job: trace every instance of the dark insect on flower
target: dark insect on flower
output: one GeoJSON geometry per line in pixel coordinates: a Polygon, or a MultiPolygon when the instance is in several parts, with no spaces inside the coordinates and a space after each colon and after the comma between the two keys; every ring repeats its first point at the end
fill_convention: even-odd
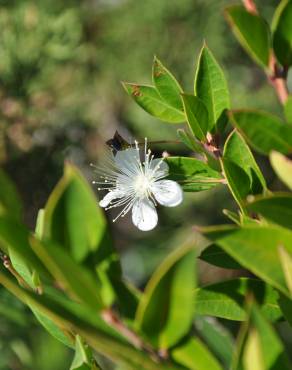
{"type": "Polygon", "coordinates": [[[116,154],[117,151],[120,151],[128,148],[132,146],[116,131],[112,139],[106,141],[106,144],[113,150],[113,154],[116,154]]]}

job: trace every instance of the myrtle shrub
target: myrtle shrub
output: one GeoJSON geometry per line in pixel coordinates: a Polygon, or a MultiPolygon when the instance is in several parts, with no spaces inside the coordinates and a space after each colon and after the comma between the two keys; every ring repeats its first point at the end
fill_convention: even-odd
{"type": "MultiPolygon", "coordinates": [[[[292,326],[292,194],[292,160],[288,158],[292,153],[292,100],[287,87],[288,70],[292,63],[292,0],[282,0],[276,10],[271,26],[262,17],[252,0],[245,0],[242,5],[233,5],[225,9],[225,16],[239,43],[266,75],[283,109],[283,118],[264,111],[246,108],[232,109],[229,92],[224,72],[210,49],[204,43],[198,57],[194,79],[194,92],[186,92],[173,75],[158,58],[154,58],[152,69],[152,85],[124,82],[123,86],[134,101],[149,114],[169,124],[180,124],[175,142],[186,147],[190,156],[173,156],[166,153],[157,163],[168,171],[156,173],[155,181],[165,176],[164,184],[177,184],[179,200],[166,202],[150,188],[133,189],[154,202],[138,221],[134,214],[137,210],[133,204],[133,222],[142,230],[141,222],[150,215],[151,227],[156,225],[155,201],[173,206],[181,201],[179,189],[188,192],[207,191],[215,187],[226,187],[237,205],[237,210],[222,209],[229,220],[228,224],[212,226],[194,226],[192,232],[201,235],[197,243],[187,240],[173,251],[157,268],[142,291],[124,279],[119,254],[115,247],[104,211],[99,205],[94,191],[77,168],[70,162],[65,163],[64,174],[50,195],[44,208],[39,211],[35,230],[29,230],[22,222],[22,208],[14,185],[4,172],[0,172],[0,244],[3,267],[0,271],[0,283],[10,292],[29,307],[41,325],[55,338],[76,352],[70,369],[95,369],[106,368],[129,369],[259,370],[292,369],[291,360],[285,351],[286,343],[277,332],[277,323],[286,321],[292,326]],[[199,259],[212,265],[236,271],[236,278],[202,286],[199,282],[196,265],[199,259]],[[253,153],[266,159],[278,177],[281,191],[271,191],[253,153]]],[[[108,142],[118,171],[130,171],[135,164],[126,154],[140,148],[141,141],[132,144],[117,134],[108,142]]],[[[97,166],[97,175],[120,192],[124,183],[118,175],[103,176],[97,166]]],[[[145,176],[151,156],[145,149],[145,158],[139,160],[138,170],[145,176]]],[[[47,51],[65,59],[70,51],[68,45],[61,48],[61,57],[56,45],[47,51]]],[[[113,193],[108,193],[100,204],[106,206],[113,204],[113,193]]],[[[122,217],[131,209],[122,210],[122,217]]],[[[115,193],[117,199],[123,198],[119,193],[115,193]]],[[[125,205],[122,201],[113,205],[125,205]]]]}

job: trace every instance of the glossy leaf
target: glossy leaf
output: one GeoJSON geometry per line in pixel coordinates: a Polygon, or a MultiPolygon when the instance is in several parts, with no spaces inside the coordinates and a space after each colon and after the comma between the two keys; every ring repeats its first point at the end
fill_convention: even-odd
{"type": "Polygon", "coordinates": [[[244,201],[249,192],[251,186],[251,182],[249,177],[247,173],[238,165],[228,159],[222,158],[222,166],[228,186],[230,190],[238,204],[243,213],[245,212],[244,207],[244,201]]]}
{"type": "Polygon", "coordinates": [[[273,168],[279,178],[288,188],[292,190],[292,160],[291,160],[280,153],[275,151],[272,151],[270,155],[270,161],[273,168]]]}
{"type": "Polygon", "coordinates": [[[22,217],[22,205],[21,201],[14,184],[0,167],[0,215],[4,215],[7,214],[11,217],[16,219],[16,220],[20,221],[22,217]]]}
{"type": "Polygon", "coordinates": [[[286,279],[286,283],[290,292],[292,299],[292,254],[288,253],[288,252],[284,247],[280,245],[278,249],[280,260],[284,274],[286,279]]]}
{"type": "Polygon", "coordinates": [[[161,97],[156,88],[152,86],[146,85],[123,83],[125,89],[138,105],[151,115],[163,121],[174,123],[180,123],[186,121],[185,116],[183,112],[173,107],[161,97]]]}
{"type": "Polygon", "coordinates": [[[275,14],[275,18],[273,21],[274,30],[273,37],[273,47],[277,58],[282,65],[287,67],[292,65],[292,30],[291,26],[292,22],[292,0],[282,0],[279,5],[277,9],[275,14]]]}
{"type": "Polygon", "coordinates": [[[254,149],[261,153],[268,155],[273,149],[284,154],[292,152],[292,125],[285,124],[277,117],[265,112],[254,110],[239,110],[237,111],[230,112],[230,118],[232,123],[242,134],[254,149]]]}
{"type": "Polygon", "coordinates": [[[244,267],[265,281],[278,289],[285,294],[289,296],[286,280],[282,270],[277,248],[281,245],[285,247],[289,253],[292,253],[292,231],[273,225],[266,226],[254,225],[248,225],[241,228],[227,226],[221,227],[203,228],[201,229],[207,237],[214,241],[244,267]]]}
{"type": "Polygon", "coordinates": [[[291,370],[291,364],[285,352],[285,348],[277,334],[261,313],[256,304],[253,304],[251,308],[251,328],[249,332],[249,337],[251,334],[253,339],[251,342],[258,347],[256,348],[252,348],[248,338],[247,345],[248,343],[248,351],[245,347],[243,358],[245,362],[251,364],[246,370],[253,370],[254,368],[252,365],[250,356],[253,355],[253,358],[257,357],[259,365],[262,361],[262,370],[271,369],[291,370]]]}
{"type": "Polygon", "coordinates": [[[237,213],[226,209],[224,209],[223,208],[222,213],[225,215],[236,224],[240,225],[241,223],[240,214],[237,213]]]}
{"type": "Polygon", "coordinates": [[[214,187],[219,184],[222,179],[221,174],[213,169],[205,163],[197,159],[185,157],[169,157],[165,160],[169,167],[169,178],[180,183],[184,191],[196,192],[197,191],[207,190],[214,187]]]}
{"type": "Polygon", "coordinates": [[[35,307],[43,312],[53,320],[57,322],[61,327],[70,328],[83,337],[90,346],[99,353],[117,363],[122,364],[134,369],[149,370],[182,370],[181,367],[170,364],[166,362],[158,364],[148,356],[142,352],[129,345],[124,341],[110,335],[102,329],[95,328],[85,320],[78,317],[56,301],[43,295],[37,295],[20,287],[7,275],[0,271],[0,283],[18,298],[25,303],[35,307]]]}
{"type": "Polygon", "coordinates": [[[279,304],[284,316],[292,328],[292,302],[291,298],[288,298],[282,294],[281,294],[278,303],[279,301],[279,304]]]}
{"type": "Polygon", "coordinates": [[[89,271],[80,265],[77,264],[71,256],[64,251],[61,247],[48,243],[44,244],[33,238],[31,242],[32,249],[39,258],[45,265],[60,286],[75,298],[77,298],[92,308],[97,309],[104,307],[104,305],[100,291],[100,284],[89,271]]]}
{"type": "Polygon", "coordinates": [[[246,172],[249,177],[251,184],[251,190],[252,194],[257,194],[262,192],[266,187],[266,183],[262,173],[257,164],[248,146],[242,137],[235,129],[229,136],[225,143],[224,148],[223,157],[228,160],[237,165],[246,172]]]}
{"type": "Polygon", "coordinates": [[[152,73],[153,83],[162,99],[166,102],[172,107],[180,111],[183,111],[183,107],[180,95],[183,91],[179,84],[175,78],[165,66],[155,57],[154,57],[152,73]]]}
{"type": "Polygon", "coordinates": [[[242,266],[236,261],[231,257],[223,250],[214,244],[212,244],[202,251],[201,255],[198,257],[202,260],[213,265],[227,269],[242,269],[242,266]]]}
{"type": "Polygon", "coordinates": [[[88,346],[82,339],[79,335],[76,335],[75,346],[75,353],[74,357],[70,370],[96,370],[100,369],[95,362],[90,348],[88,346]]]}
{"type": "Polygon", "coordinates": [[[261,311],[266,318],[272,321],[279,319],[282,316],[281,311],[277,303],[278,293],[269,285],[264,284],[262,281],[248,278],[238,278],[214,284],[196,289],[196,298],[195,313],[200,315],[213,316],[230,320],[243,321],[247,318],[245,307],[245,299],[248,294],[252,294],[261,306],[261,311]]]}
{"type": "Polygon", "coordinates": [[[284,104],[284,112],[286,120],[288,123],[292,123],[292,95],[289,95],[285,103],[284,104]]]}
{"type": "Polygon", "coordinates": [[[0,234],[1,248],[3,252],[11,257],[11,261],[14,268],[27,284],[33,288],[36,288],[33,279],[33,272],[37,271],[40,275],[50,280],[50,275],[44,265],[40,262],[31,249],[31,246],[29,240],[30,235],[28,230],[22,225],[11,219],[7,219],[4,217],[0,217],[0,234]]]}
{"type": "Polygon", "coordinates": [[[204,151],[201,143],[196,140],[189,132],[184,130],[185,129],[178,129],[177,131],[177,135],[181,142],[185,144],[190,150],[200,153],[203,153],[204,151]]]}
{"type": "Polygon", "coordinates": [[[173,349],[171,353],[175,361],[184,366],[188,369],[199,370],[213,369],[211,370],[222,370],[222,367],[218,361],[209,351],[206,345],[197,338],[193,337],[188,337],[178,346],[173,349]]]}
{"type": "Polygon", "coordinates": [[[209,122],[208,112],[206,107],[204,103],[197,97],[192,95],[186,94],[182,94],[182,98],[184,109],[189,127],[193,133],[195,137],[201,141],[206,141],[206,134],[208,130],[209,122]]]}
{"type": "Polygon", "coordinates": [[[261,215],[268,220],[285,227],[292,229],[292,194],[288,193],[273,193],[272,195],[264,196],[259,196],[255,198],[252,202],[247,205],[247,209],[251,212],[257,213],[261,215]]]}
{"type": "Polygon", "coordinates": [[[107,229],[106,220],[102,211],[98,206],[96,198],[89,185],[76,168],[71,164],[67,163],[65,167],[65,172],[63,177],[59,182],[50,196],[45,208],[44,221],[44,238],[53,240],[68,249],[76,261],[80,262],[84,260],[90,252],[97,252],[101,245],[107,242],[109,254],[113,251],[107,233],[107,229]]]}
{"type": "Polygon", "coordinates": [[[33,313],[39,322],[54,338],[58,340],[65,345],[71,348],[75,347],[73,346],[72,337],[70,340],[69,335],[70,334],[66,335],[50,318],[43,314],[43,313],[33,306],[30,307],[33,313]]]}
{"type": "Polygon", "coordinates": [[[229,369],[231,364],[233,352],[234,352],[234,339],[230,333],[219,321],[212,317],[196,316],[195,326],[200,336],[208,346],[208,347],[225,365],[225,367],[229,369]]]}
{"type": "Polygon", "coordinates": [[[204,102],[207,108],[209,117],[209,130],[212,129],[222,115],[224,114],[225,110],[230,108],[229,93],[226,80],[223,72],[210,50],[204,45],[200,54],[195,77],[195,95],[204,102]]]}
{"type": "Polygon", "coordinates": [[[225,11],[226,18],[239,42],[249,55],[261,66],[268,67],[269,62],[270,42],[270,35],[269,28],[265,20],[259,15],[252,14],[245,9],[244,6],[238,5],[233,5],[226,8],[225,11]]]}
{"type": "Polygon", "coordinates": [[[193,317],[194,302],[192,293],[195,287],[196,282],[195,275],[195,259],[196,255],[194,249],[189,247],[178,249],[171,254],[158,268],[152,276],[146,287],[137,310],[136,323],[142,333],[157,347],[165,349],[177,343],[189,331],[193,317]]]}

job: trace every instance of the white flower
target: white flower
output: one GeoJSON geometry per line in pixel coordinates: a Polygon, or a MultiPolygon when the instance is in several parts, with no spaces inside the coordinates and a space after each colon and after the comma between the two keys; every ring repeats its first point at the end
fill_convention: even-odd
{"type": "Polygon", "coordinates": [[[147,231],[152,229],[157,225],[158,219],[156,208],[157,203],[169,207],[174,207],[181,203],[183,198],[183,193],[181,188],[175,181],[169,180],[161,180],[168,175],[168,166],[163,159],[155,159],[150,150],[147,151],[147,141],[145,138],[145,145],[142,155],[140,152],[139,145],[135,141],[135,147],[119,151],[115,155],[111,154],[107,164],[98,169],[98,173],[102,171],[101,182],[93,182],[104,185],[97,190],[108,190],[108,192],[100,202],[100,206],[106,209],[118,207],[123,207],[121,211],[113,221],[124,216],[132,209],[132,221],[137,228],[143,231],[147,231]]]}

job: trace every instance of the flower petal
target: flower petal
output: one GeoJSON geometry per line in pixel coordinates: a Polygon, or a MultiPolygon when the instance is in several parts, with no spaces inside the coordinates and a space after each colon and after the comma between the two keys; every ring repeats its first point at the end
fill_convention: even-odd
{"type": "Polygon", "coordinates": [[[132,211],[132,220],[135,226],[142,231],[147,231],[151,230],[157,225],[158,219],[157,213],[155,208],[153,204],[149,199],[146,198],[142,200],[138,200],[134,203],[132,211]]]}
{"type": "Polygon", "coordinates": [[[183,198],[183,192],[181,188],[175,181],[169,180],[162,180],[154,183],[151,188],[156,200],[162,205],[170,207],[173,207],[178,205],[182,202],[183,198]]]}
{"type": "Polygon", "coordinates": [[[133,148],[127,148],[129,149],[122,150],[117,152],[114,158],[115,163],[116,165],[119,169],[126,168],[132,170],[136,168],[138,168],[138,162],[140,162],[140,158],[138,149],[133,148]]]}
{"type": "Polygon", "coordinates": [[[157,158],[152,160],[150,167],[151,170],[155,171],[155,177],[162,177],[167,176],[169,171],[169,167],[167,163],[162,159],[157,158]]]}
{"type": "Polygon", "coordinates": [[[114,191],[109,191],[104,197],[102,200],[100,200],[99,204],[102,208],[106,208],[114,199],[118,199],[123,197],[125,193],[119,190],[112,190],[114,191]]]}

